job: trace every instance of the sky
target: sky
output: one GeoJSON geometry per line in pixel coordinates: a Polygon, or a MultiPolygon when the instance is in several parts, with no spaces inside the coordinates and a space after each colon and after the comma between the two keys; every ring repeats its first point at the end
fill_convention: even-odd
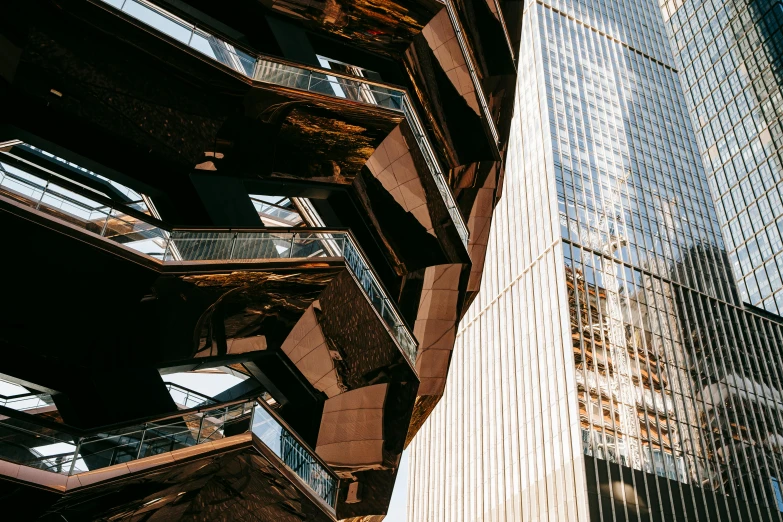
{"type": "Polygon", "coordinates": [[[400,468],[396,479],[395,486],[392,496],[389,510],[384,522],[407,522],[407,495],[408,473],[408,450],[403,452],[400,464],[400,468]]]}
{"type": "Polygon", "coordinates": [[[162,376],[163,381],[177,384],[212,397],[239,383],[242,379],[229,374],[216,373],[181,372],[183,373],[167,374],[162,376]]]}

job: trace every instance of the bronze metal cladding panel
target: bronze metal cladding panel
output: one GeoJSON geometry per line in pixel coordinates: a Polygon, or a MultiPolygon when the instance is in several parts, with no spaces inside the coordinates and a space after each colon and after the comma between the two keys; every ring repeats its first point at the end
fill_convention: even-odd
{"type": "Polygon", "coordinates": [[[405,2],[386,0],[379,2],[371,2],[367,0],[326,0],[322,2],[314,2],[306,0],[262,0],[263,5],[273,12],[305,21],[306,25],[314,30],[321,31],[350,40],[355,44],[369,47],[378,52],[395,56],[404,50],[436,13],[444,9],[442,4],[434,0],[419,0],[412,2],[405,2]]]}
{"type": "Polygon", "coordinates": [[[127,477],[113,482],[75,491],[63,497],[47,510],[67,518],[92,519],[111,518],[115,520],[134,520],[141,516],[153,516],[158,520],[172,521],[185,520],[199,521],[204,520],[232,521],[271,520],[298,522],[304,519],[324,522],[334,520],[297,488],[273,465],[253,447],[249,447],[127,477]]]}

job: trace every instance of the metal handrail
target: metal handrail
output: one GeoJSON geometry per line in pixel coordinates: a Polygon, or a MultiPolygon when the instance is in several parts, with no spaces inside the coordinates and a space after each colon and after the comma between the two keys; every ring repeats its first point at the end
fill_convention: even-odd
{"type": "Polygon", "coordinates": [[[329,466],[281,419],[274,412],[264,401],[257,401],[253,411],[253,416],[251,420],[251,431],[279,460],[283,464],[294,473],[331,508],[335,507],[339,483],[339,479],[329,466]],[[269,419],[276,424],[271,431],[267,428],[269,419]]]}
{"type": "MultiPolygon", "coordinates": [[[[274,415],[278,423],[284,428],[289,431],[298,442],[304,446],[309,448],[309,446],[287,422],[276,414],[273,408],[265,401],[259,398],[256,402],[271,414],[274,415]]],[[[328,472],[334,476],[335,479],[339,477],[333,472],[329,466],[317,453],[313,451],[313,455],[319,462],[323,466],[328,470],[328,472]]]]}
{"type": "MultiPolygon", "coordinates": [[[[192,447],[209,441],[229,423],[249,418],[249,431],[255,434],[257,438],[310,488],[333,509],[335,505],[339,479],[331,469],[302,438],[259,397],[251,400],[243,399],[158,417],[141,422],[124,423],[121,427],[110,425],[88,432],[32,415],[0,407],[0,413],[43,429],[39,431],[10,423],[0,423],[3,428],[29,435],[31,443],[29,458],[17,455],[11,462],[71,476],[131,460],[137,460],[145,457],[144,449],[159,451],[161,442],[172,451],[180,447],[192,447]],[[68,444],[74,450],[50,455],[41,455],[36,449],[42,441],[68,444]],[[272,420],[281,436],[281,445],[275,449],[275,442],[255,428],[272,420]],[[195,438],[186,418],[200,413],[201,420],[195,438]],[[79,469],[76,464],[87,466],[84,460],[85,448],[98,444],[95,450],[85,453],[92,456],[90,469],[79,469]],[[221,423],[204,427],[204,419],[209,416],[218,416],[221,423]],[[286,441],[290,450],[295,450],[297,455],[292,459],[289,452],[280,451],[286,441]],[[173,424],[163,424],[168,420],[178,420],[173,424]],[[257,419],[262,410],[265,415],[257,419]],[[45,432],[54,431],[58,436],[45,432]],[[179,429],[173,433],[166,430],[179,429]],[[301,471],[303,466],[309,473],[301,471]]],[[[0,445],[6,443],[0,439],[0,445]]]]}
{"type": "MultiPolygon", "coordinates": [[[[408,92],[403,87],[382,83],[340,72],[288,61],[239,49],[238,45],[223,38],[219,39],[195,25],[146,0],[125,0],[118,9],[106,0],[89,0],[95,4],[130,17],[188,48],[196,51],[236,73],[255,81],[297,89],[386,108],[403,114],[414,131],[415,140],[426,160],[427,165],[464,245],[467,249],[469,234],[463,218],[444,176],[415,109],[409,100],[408,92]],[[125,5],[138,5],[153,11],[190,33],[188,38],[178,38],[125,11],[125,5]],[[207,54],[205,46],[209,46],[211,54],[207,54]],[[214,49],[219,50],[220,59],[214,49]]],[[[488,111],[483,94],[477,87],[477,95],[482,106],[488,111]]],[[[490,127],[497,142],[497,134],[491,119],[486,112],[490,127]]]]}
{"type": "Polygon", "coordinates": [[[491,112],[485,98],[480,80],[473,64],[473,60],[471,52],[465,39],[460,21],[451,0],[436,0],[446,6],[449,17],[469,72],[473,83],[475,92],[491,134],[495,142],[496,146],[499,146],[500,140],[494,121],[491,116],[491,112]]]}
{"type": "MultiPolygon", "coordinates": [[[[280,57],[261,54],[250,48],[233,40],[224,34],[220,34],[220,38],[216,38],[216,40],[229,43],[231,47],[250,57],[256,57],[264,61],[277,64],[289,66],[351,81],[357,81],[371,86],[404,92],[405,88],[398,85],[356,76],[340,71],[311,65],[293,61],[280,57]]],[[[112,4],[110,0],[87,0],[92,3],[104,7],[109,7],[111,11],[119,11],[139,21],[146,27],[152,27],[157,33],[162,32],[124,10],[125,4],[134,2],[149,8],[164,16],[173,22],[187,29],[195,29],[198,33],[213,36],[220,33],[212,27],[203,26],[185,19],[159,6],[152,0],[123,0],[123,4],[118,8],[112,4]]],[[[188,47],[193,47],[187,43],[188,47]]]]}
{"type": "Polygon", "coordinates": [[[227,407],[247,402],[248,398],[243,398],[180,410],[172,413],[151,415],[95,428],[85,429],[76,427],[69,424],[53,421],[38,415],[34,415],[4,406],[0,406],[0,416],[7,417],[37,425],[48,429],[58,431],[76,438],[93,436],[98,434],[144,424],[164,421],[190,415],[227,407]]]}
{"type": "MultiPolygon", "coordinates": [[[[353,276],[399,348],[414,366],[417,353],[417,343],[396,305],[350,231],[300,227],[281,231],[275,228],[229,229],[175,229],[168,235],[160,261],[165,262],[173,260],[175,248],[180,261],[195,261],[212,260],[225,261],[249,259],[257,259],[259,246],[269,247],[272,241],[290,241],[284,248],[290,260],[300,257],[295,255],[295,247],[317,243],[322,248],[305,257],[342,257],[353,276]],[[256,247],[250,257],[244,256],[246,236],[251,248],[256,247]],[[259,238],[253,235],[268,235],[259,238]]],[[[273,259],[285,258],[282,254],[273,259]]]]}
{"type": "MultiPolygon", "coordinates": [[[[123,213],[161,228],[169,228],[169,225],[151,214],[147,214],[110,198],[84,186],[74,182],[69,179],[52,172],[30,161],[23,157],[15,155],[13,152],[5,152],[3,155],[3,162],[13,165],[23,170],[31,168],[35,168],[35,175],[45,181],[49,182],[53,181],[57,185],[70,191],[90,199],[107,207],[112,207],[116,209],[121,209],[123,213]]],[[[12,174],[3,172],[2,167],[0,167],[0,176],[12,174]]]]}
{"type": "Polygon", "coordinates": [[[191,395],[197,398],[202,399],[202,403],[206,406],[206,405],[215,404],[219,402],[212,397],[183,386],[167,381],[163,381],[170,393],[172,388],[174,388],[185,392],[186,396],[184,405],[187,406],[187,400],[191,395]]]}
{"type": "Polygon", "coordinates": [[[446,206],[463,244],[467,247],[469,239],[469,231],[463,220],[461,212],[447,183],[444,175],[441,170],[440,165],[422,127],[414,108],[407,97],[403,98],[403,110],[406,115],[414,115],[407,118],[412,132],[420,147],[421,151],[435,182],[442,199],[446,202],[446,206]]]}
{"type": "Polygon", "coordinates": [[[37,408],[46,405],[51,405],[53,400],[50,394],[45,392],[27,391],[28,392],[9,395],[0,394],[0,405],[10,407],[9,404],[12,403],[17,405],[18,406],[13,409],[22,411],[24,410],[37,408]],[[18,407],[19,403],[26,403],[36,398],[36,403],[18,407]]]}
{"type": "Polygon", "coordinates": [[[0,189],[10,190],[15,196],[24,198],[30,206],[64,221],[71,215],[84,231],[125,246],[160,263],[191,261],[230,261],[264,259],[294,259],[295,248],[319,242],[322,250],[311,250],[306,257],[342,257],[366,297],[400,350],[414,368],[417,354],[417,343],[410,328],[356,240],[349,230],[309,228],[209,228],[171,228],[161,221],[113,202],[56,176],[45,178],[25,172],[26,178],[0,169],[0,189]],[[287,241],[287,256],[281,255],[274,242],[287,241]],[[71,212],[62,209],[66,204],[71,212]]]}

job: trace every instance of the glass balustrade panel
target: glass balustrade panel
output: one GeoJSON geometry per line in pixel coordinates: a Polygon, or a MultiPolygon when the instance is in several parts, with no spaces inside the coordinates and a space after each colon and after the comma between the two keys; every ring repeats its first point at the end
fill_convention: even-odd
{"type": "Polygon", "coordinates": [[[47,184],[46,180],[30,174],[4,162],[0,162],[0,190],[4,196],[16,201],[32,207],[37,206],[43,194],[47,184]]]}
{"type": "MultiPolygon", "coordinates": [[[[177,231],[171,232],[117,209],[109,209],[82,196],[51,184],[42,191],[42,208],[47,208],[51,214],[81,225],[85,230],[98,234],[132,249],[160,260],[205,261],[310,258],[342,255],[372,304],[381,316],[405,352],[414,360],[416,351],[409,348],[414,342],[405,338],[410,336],[399,317],[394,306],[376,280],[363,257],[345,233],[295,232],[245,232],[177,231]],[[398,334],[404,329],[407,335],[398,334]]],[[[37,186],[35,180],[25,180],[26,186],[37,186]]],[[[0,182],[11,177],[6,175],[0,182]]]]}
{"type": "Polygon", "coordinates": [[[258,60],[253,77],[256,80],[276,85],[303,90],[310,90],[311,80],[311,71],[293,66],[261,59],[258,60]]]}
{"type": "Polygon", "coordinates": [[[434,177],[463,243],[467,245],[468,231],[454,200],[443,179],[427,139],[412,108],[406,106],[403,92],[371,85],[360,80],[334,76],[318,71],[314,71],[256,58],[236,48],[231,44],[194,27],[166,12],[144,2],[127,0],[122,10],[154,28],[186,44],[213,59],[249,77],[272,84],[301,89],[403,111],[411,122],[411,127],[434,177]]]}
{"type": "Polygon", "coordinates": [[[335,503],[336,481],[312,454],[262,406],[256,404],[253,415],[252,432],[290,469],[295,473],[317,494],[329,505],[334,507],[335,503]]]}
{"type": "Polygon", "coordinates": [[[268,226],[296,227],[303,223],[302,217],[292,204],[290,199],[277,197],[269,198],[276,200],[273,202],[262,201],[265,196],[255,196],[251,195],[250,199],[255,209],[262,221],[268,226]],[[284,208],[283,205],[287,206],[292,208],[284,208]]]}
{"type": "Polygon", "coordinates": [[[74,458],[75,444],[74,437],[67,433],[18,419],[6,417],[0,421],[0,460],[6,461],[38,469],[60,473],[68,473],[74,458]]]}
{"type": "Polygon", "coordinates": [[[224,409],[214,410],[204,415],[199,436],[200,442],[219,440],[225,436],[225,431],[227,427],[235,423],[242,422],[251,411],[252,407],[245,404],[241,404],[230,407],[224,409]]]}
{"type": "Polygon", "coordinates": [[[232,249],[235,234],[230,232],[199,232],[175,231],[171,233],[171,242],[179,254],[181,260],[186,261],[225,260],[231,259],[232,249]]]}
{"type": "Polygon", "coordinates": [[[137,19],[155,29],[183,43],[187,44],[190,40],[192,30],[192,26],[176,19],[170,14],[158,9],[153,5],[135,0],[126,0],[121,8],[122,11],[137,19]]]}
{"type": "Polygon", "coordinates": [[[187,425],[181,425],[176,427],[168,427],[167,429],[149,428],[146,431],[144,440],[138,458],[142,458],[161,454],[197,445],[205,440],[196,438],[198,428],[187,425]]]}
{"type": "Polygon", "coordinates": [[[252,78],[256,67],[256,59],[252,56],[238,49],[231,44],[198,29],[194,29],[188,45],[198,51],[232,69],[241,74],[252,78]]]}
{"type": "Polygon", "coordinates": [[[18,411],[22,411],[50,406],[53,405],[53,401],[50,395],[46,394],[30,394],[20,397],[11,397],[0,399],[0,404],[18,411]]]}
{"type": "Polygon", "coordinates": [[[250,232],[246,233],[238,233],[236,237],[236,242],[231,259],[238,260],[269,259],[286,258],[290,257],[293,235],[291,234],[268,232],[250,232]]]}
{"type": "Polygon", "coordinates": [[[393,89],[375,86],[360,80],[335,76],[290,65],[257,58],[206,32],[149,3],[138,0],[127,0],[121,3],[116,0],[103,0],[151,27],[185,44],[210,58],[244,75],[263,82],[352,100],[402,111],[404,93],[393,89]]]}
{"type": "Polygon", "coordinates": [[[297,233],[292,238],[292,249],[291,258],[300,258],[325,257],[329,255],[328,242],[330,238],[331,234],[311,233],[297,233]]]}
{"type": "Polygon", "coordinates": [[[144,432],[143,428],[137,427],[136,430],[118,434],[103,434],[88,438],[79,444],[79,456],[90,470],[98,469],[137,459],[139,454],[140,446],[144,432]]]}
{"type": "Polygon", "coordinates": [[[79,459],[85,462],[87,467],[92,470],[189,447],[209,441],[223,439],[226,425],[237,422],[247,422],[254,403],[251,402],[184,415],[158,422],[150,422],[143,425],[132,426],[90,437],[82,441],[79,447],[79,459]]]}
{"type": "MultiPolygon", "coordinates": [[[[125,0],[120,9],[153,28],[187,45],[212,59],[221,63],[244,75],[256,80],[286,87],[300,89],[383,107],[404,112],[449,212],[463,242],[467,246],[469,233],[459,210],[439,168],[433,152],[416,113],[406,100],[404,91],[373,85],[359,79],[347,78],[254,57],[229,43],[201,30],[169,13],[146,2],[135,0],[125,0]]],[[[102,0],[107,3],[117,7],[117,0],[102,0]]]]}
{"type": "Polygon", "coordinates": [[[193,391],[179,387],[170,383],[167,383],[167,388],[169,391],[170,395],[176,404],[183,409],[189,409],[208,405],[215,402],[214,399],[193,391]]]}
{"type": "Polygon", "coordinates": [[[103,236],[114,241],[139,252],[162,260],[169,241],[169,232],[153,224],[144,221],[128,214],[118,209],[113,209],[105,227],[103,236]]]}
{"type": "Polygon", "coordinates": [[[227,426],[232,426],[231,434],[247,431],[251,413],[256,402],[252,401],[176,417],[162,421],[131,426],[82,438],[32,422],[7,417],[0,420],[0,459],[34,468],[65,474],[76,474],[192,446],[209,441],[223,439],[227,426]]]}
{"type": "Polygon", "coordinates": [[[108,216],[109,208],[88,198],[50,182],[40,200],[38,210],[54,216],[62,220],[96,234],[101,234],[108,216]]]}
{"type": "MultiPolygon", "coordinates": [[[[103,183],[110,185],[113,189],[126,196],[128,200],[123,203],[127,206],[145,214],[152,215],[144,199],[143,195],[128,187],[111,179],[94,172],[70,161],[27,143],[19,143],[17,146],[32,152],[36,155],[46,159],[47,162],[64,165],[69,169],[73,169],[86,176],[99,180],[103,183]]],[[[102,195],[109,196],[106,192],[101,192],[102,195]]]]}

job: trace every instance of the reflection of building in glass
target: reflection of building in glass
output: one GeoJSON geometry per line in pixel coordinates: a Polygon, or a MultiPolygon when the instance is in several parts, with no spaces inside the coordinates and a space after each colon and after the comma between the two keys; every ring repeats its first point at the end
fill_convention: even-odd
{"type": "Polygon", "coordinates": [[[678,375],[671,383],[664,370],[662,359],[654,348],[654,329],[644,298],[644,287],[637,287],[632,295],[625,292],[635,283],[629,282],[618,295],[587,281],[584,270],[571,267],[571,261],[567,258],[566,276],[575,362],[584,454],[674,479],[687,481],[684,457],[678,450],[683,437],[689,439],[689,433],[681,432],[673,416],[675,406],[669,390],[683,375],[678,375]]]}
{"type": "Polygon", "coordinates": [[[484,289],[462,320],[444,400],[424,426],[411,454],[410,520],[776,520],[783,508],[780,497],[783,388],[781,380],[783,330],[777,318],[743,305],[732,276],[675,65],[656,3],[644,0],[622,0],[607,3],[578,0],[544,1],[527,4],[522,34],[516,106],[504,193],[490,236],[484,289]]]}
{"type": "Polygon", "coordinates": [[[743,0],[732,2],[704,0],[662,0],[660,4],[668,29],[676,66],[679,71],[713,197],[742,299],[772,312],[783,313],[783,238],[783,220],[781,148],[783,144],[783,79],[781,75],[783,4],[770,0],[743,0]]]}

